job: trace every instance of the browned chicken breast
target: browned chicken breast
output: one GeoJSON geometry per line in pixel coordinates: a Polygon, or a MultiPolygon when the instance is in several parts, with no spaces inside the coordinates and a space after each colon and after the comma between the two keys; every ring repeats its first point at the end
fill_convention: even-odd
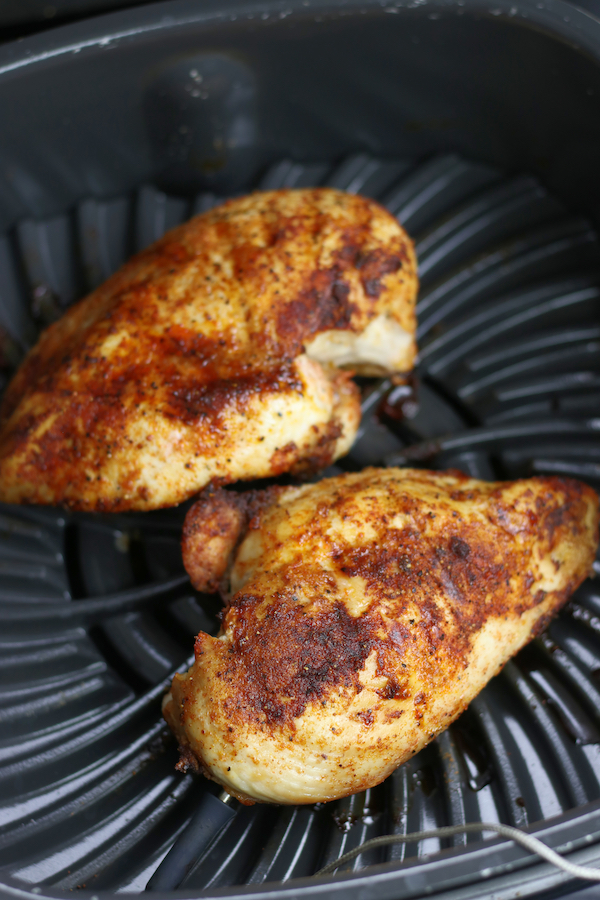
{"type": "Polygon", "coordinates": [[[415,358],[416,263],[411,241],[393,217],[373,201],[331,189],[264,192],[231,201],[175,229],[138,256],[46,330],[11,382],[0,410],[0,501],[61,504],[77,509],[100,510],[150,509],[179,503],[212,481],[229,481],[275,475],[284,471],[320,467],[349,450],[361,415],[356,387],[343,367],[362,373],[408,371],[415,358]]]}
{"type": "Polygon", "coordinates": [[[573,480],[551,477],[489,484],[452,472],[369,469],[300,487],[271,489],[267,497],[242,500],[221,489],[205,496],[188,512],[183,557],[198,589],[210,588],[224,576],[225,562],[241,536],[229,575],[233,594],[217,639],[200,632],[195,642],[196,661],[187,673],[176,676],[163,705],[164,714],[182,747],[182,765],[194,765],[244,802],[309,803],[334,799],[376,785],[453,721],[507,660],[536,634],[590,572],[598,539],[598,496],[588,487],[573,480]]]}

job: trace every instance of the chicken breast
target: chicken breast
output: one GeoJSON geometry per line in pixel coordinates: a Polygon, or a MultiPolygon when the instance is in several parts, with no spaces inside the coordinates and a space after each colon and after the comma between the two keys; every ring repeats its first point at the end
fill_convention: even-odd
{"type": "Polygon", "coordinates": [[[330,189],[270,191],[232,200],[176,228],[138,256],[46,330],[11,382],[0,410],[0,501],[62,504],[75,509],[106,510],[150,509],[180,503],[212,481],[228,482],[322,467],[349,449],[360,420],[358,391],[343,366],[361,373],[409,371],[415,359],[416,262],[411,241],[393,217],[374,201],[330,189]]]}
{"type": "Polygon", "coordinates": [[[538,632],[590,572],[598,539],[598,496],[588,487],[573,480],[551,477],[490,484],[454,472],[371,468],[300,487],[272,489],[266,498],[251,497],[245,502],[223,490],[205,496],[188,513],[183,556],[198,589],[207,589],[224,576],[223,562],[240,539],[229,576],[233,593],[217,639],[200,632],[195,643],[196,661],[187,673],[176,675],[163,705],[164,716],[180,742],[183,767],[193,765],[244,802],[298,804],[332,800],[375,785],[447,727],[512,656],[538,632]]]}

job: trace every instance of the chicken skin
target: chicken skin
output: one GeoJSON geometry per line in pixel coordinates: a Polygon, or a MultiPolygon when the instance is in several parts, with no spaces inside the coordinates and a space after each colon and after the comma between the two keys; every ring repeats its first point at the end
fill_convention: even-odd
{"type": "Polygon", "coordinates": [[[362,374],[410,371],[415,358],[416,263],[412,243],[395,219],[374,201],[326,188],[264,192],[230,201],[178,227],[136,257],[44,332],[9,385],[0,410],[0,501],[63,504],[74,509],[108,511],[145,510],[178,504],[212,482],[229,482],[322,467],[349,450],[360,419],[358,391],[345,367],[362,374]]]}
{"type": "Polygon", "coordinates": [[[485,483],[454,472],[389,469],[369,469],[304,486],[270,489],[267,496],[242,499],[222,489],[204,495],[188,513],[183,557],[197,587],[205,590],[226,577],[224,561],[234,552],[229,576],[232,593],[217,639],[200,632],[195,643],[196,660],[187,673],[176,675],[162,706],[165,717],[180,742],[182,767],[192,765],[242,801],[296,804],[328,801],[374,786],[447,727],[506,662],[544,626],[591,570],[598,539],[598,497],[590,487],[570,479],[542,477],[506,483],[485,483]]]}

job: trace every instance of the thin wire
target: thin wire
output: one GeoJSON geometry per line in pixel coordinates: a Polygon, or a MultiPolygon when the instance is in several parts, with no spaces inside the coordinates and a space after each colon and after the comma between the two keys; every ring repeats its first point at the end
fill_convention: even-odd
{"type": "Polygon", "coordinates": [[[392,844],[418,841],[428,838],[443,838],[466,832],[485,831],[494,832],[511,840],[555,866],[576,878],[600,882],[600,869],[579,865],[569,862],[537,838],[515,827],[494,823],[466,823],[462,825],[449,826],[401,835],[385,835],[371,839],[344,854],[315,873],[316,877],[332,873],[335,869],[371,849],[392,844]]]}

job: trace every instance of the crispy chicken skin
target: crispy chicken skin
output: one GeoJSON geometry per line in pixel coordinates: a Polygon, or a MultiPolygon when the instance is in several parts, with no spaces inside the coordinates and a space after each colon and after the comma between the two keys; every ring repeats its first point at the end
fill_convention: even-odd
{"type": "Polygon", "coordinates": [[[349,449],[360,420],[358,392],[344,366],[360,373],[408,371],[415,360],[416,263],[412,243],[392,215],[371,200],[326,188],[264,192],[232,200],[175,229],[139,255],[45,331],[9,385],[0,410],[0,501],[60,504],[76,509],[115,511],[163,507],[184,501],[212,481],[223,482],[276,475],[284,471],[320,468],[349,449]]]}
{"type": "Polygon", "coordinates": [[[572,480],[551,477],[490,484],[453,472],[369,469],[304,486],[275,489],[260,510],[254,497],[240,516],[240,498],[231,501],[235,513],[225,521],[227,490],[207,495],[188,514],[186,565],[196,556],[195,582],[200,589],[223,577],[223,557],[228,557],[246,528],[229,573],[233,594],[217,639],[200,632],[195,643],[196,661],[187,673],[176,676],[163,704],[164,716],[180,742],[183,765],[194,765],[241,800],[292,804],[331,800],[376,785],[448,726],[515,652],[536,635],[590,572],[598,539],[598,497],[588,486],[572,480]]]}

